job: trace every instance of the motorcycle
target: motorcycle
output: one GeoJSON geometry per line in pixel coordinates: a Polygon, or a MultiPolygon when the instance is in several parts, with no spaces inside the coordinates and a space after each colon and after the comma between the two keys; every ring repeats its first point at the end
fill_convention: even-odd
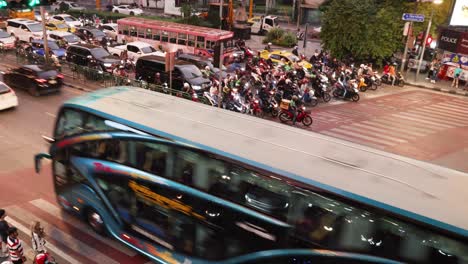
{"type": "MultiPolygon", "coordinates": [[[[298,107],[297,111],[296,122],[302,122],[302,124],[309,127],[313,122],[313,120],[311,116],[310,115],[310,111],[307,111],[305,107],[298,107]]],[[[292,121],[294,117],[294,114],[288,110],[284,109],[282,109],[279,115],[279,120],[283,123],[287,123],[288,121],[292,121]]]]}
{"type": "Polygon", "coordinates": [[[264,113],[261,107],[260,108],[260,103],[258,99],[256,99],[256,98],[252,100],[250,104],[250,113],[255,116],[262,118],[264,117],[264,113]]]}
{"type": "MultiPolygon", "coordinates": [[[[264,113],[268,113],[271,114],[272,117],[276,117],[279,115],[278,108],[278,104],[274,98],[272,96],[268,101],[264,100],[262,103],[262,110],[264,113]]],[[[270,92],[271,96],[273,93],[274,92],[270,92]]]]}
{"type": "Polygon", "coordinates": [[[345,89],[347,89],[346,96],[342,99],[347,100],[345,99],[350,99],[355,102],[358,102],[360,98],[358,89],[357,84],[355,80],[351,80],[351,87],[347,87],[344,85],[339,81],[336,84],[335,88],[333,92],[333,96],[337,98],[339,97],[343,97],[343,96],[345,89]]]}
{"type": "MultiPolygon", "coordinates": [[[[395,83],[394,84],[398,86],[403,87],[405,84],[405,80],[401,72],[397,72],[395,79],[395,83]]],[[[384,83],[388,84],[392,84],[392,79],[388,73],[386,73],[381,77],[381,81],[384,83]]]]}

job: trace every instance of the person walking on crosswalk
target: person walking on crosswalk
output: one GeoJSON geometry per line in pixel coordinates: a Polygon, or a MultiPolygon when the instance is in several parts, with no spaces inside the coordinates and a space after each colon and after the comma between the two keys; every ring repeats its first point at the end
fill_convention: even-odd
{"type": "Polygon", "coordinates": [[[6,213],[4,209],[0,209],[0,258],[9,256],[8,255],[7,250],[7,244],[8,230],[9,226],[6,220],[5,221],[6,213]]]}
{"type": "Polygon", "coordinates": [[[8,235],[7,239],[8,249],[10,257],[11,262],[14,264],[22,264],[26,262],[26,258],[24,254],[22,242],[18,237],[18,232],[16,227],[10,227],[8,230],[8,235]]]}
{"type": "Polygon", "coordinates": [[[34,221],[31,226],[31,237],[32,247],[35,252],[36,255],[42,253],[46,253],[47,251],[45,245],[46,244],[44,228],[41,225],[39,221],[34,221]]]}

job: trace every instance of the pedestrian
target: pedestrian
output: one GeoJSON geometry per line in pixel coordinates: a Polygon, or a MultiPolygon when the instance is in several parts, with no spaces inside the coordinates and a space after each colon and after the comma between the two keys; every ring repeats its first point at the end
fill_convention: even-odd
{"type": "Polygon", "coordinates": [[[431,83],[436,83],[437,76],[440,68],[440,61],[438,60],[436,60],[433,66],[431,78],[431,83]]]}
{"type": "Polygon", "coordinates": [[[34,221],[31,226],[31,237],[32,247],[35,252],[36,255],[42,253],[46,253],[47,251],[45,247],[46,242],[44,229],[41,225],[39,221],[34,221]]]}
{"type": "Polygon", "coordinates": [[[429,80],[430,79],[432,83],[432,78],[435,65],[437,61],[436,59],[433,59],[430,64],[429,66],[428,75],[426,78],[426,80],[429,80]]]}
{"type": "Polygon", "coordinates": [[[0,258],[2,257],[6,257],[8,256],[7,249],[7,244],[8,230],[9,226],[5,219],[6,215],[6,213],[4,209],[0,209],[0,258]]]}
{"type": "Polygon", "coordinates": [[[8,249],[10,257],[10,259],[13,263],[14,264],[21,264],[25,263],[26,259],[24,255],[22,242],[18,237],[18,232],[16,227],[10,227],[8,230],[8,235],[7,239],[8,249]]]}
{"type": "Polygon", "coordinates": [[[458,88],[459,81],[462,71],[461,64],[459,64],[457,68],[454,70],[453,81],[451,86],[453,87],[458,88]]]}
{"type": "Polygon", "coordinates": [[[396,73],[394,64],[393,64],[389,66],[389,70],[388,72],[389,76],[392,81],[392,85],[393,87],[396,80],[396,73]]]}

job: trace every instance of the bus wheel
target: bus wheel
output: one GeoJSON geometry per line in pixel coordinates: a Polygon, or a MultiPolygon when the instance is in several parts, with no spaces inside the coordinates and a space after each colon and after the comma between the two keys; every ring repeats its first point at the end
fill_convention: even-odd
{"type": "Polygon", "coordinates": [[[87,221],[88,223],[95,232],[102,235],[105,234],[105,224],[103,219],[102,216],[93,209],[89,209],[87,212],[87,221]]]}

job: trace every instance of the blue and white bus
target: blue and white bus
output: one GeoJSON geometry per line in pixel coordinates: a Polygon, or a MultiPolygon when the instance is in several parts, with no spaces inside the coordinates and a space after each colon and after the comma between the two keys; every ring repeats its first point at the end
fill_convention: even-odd
{"type": "Polygon", "coordinates": [[[58,201],[63,208],[79,215],[97,232],[109,235],[158,263],[390,263],[399,262],[422,263],[468,263],[468,174],[380,151],[315,133],[134,87],[112,87],[83,95],[65,103],[59,111],[49,153],[36,154],[36,168],[39,172],[41,158],[52,158],[53,177],[58,201]]]}

